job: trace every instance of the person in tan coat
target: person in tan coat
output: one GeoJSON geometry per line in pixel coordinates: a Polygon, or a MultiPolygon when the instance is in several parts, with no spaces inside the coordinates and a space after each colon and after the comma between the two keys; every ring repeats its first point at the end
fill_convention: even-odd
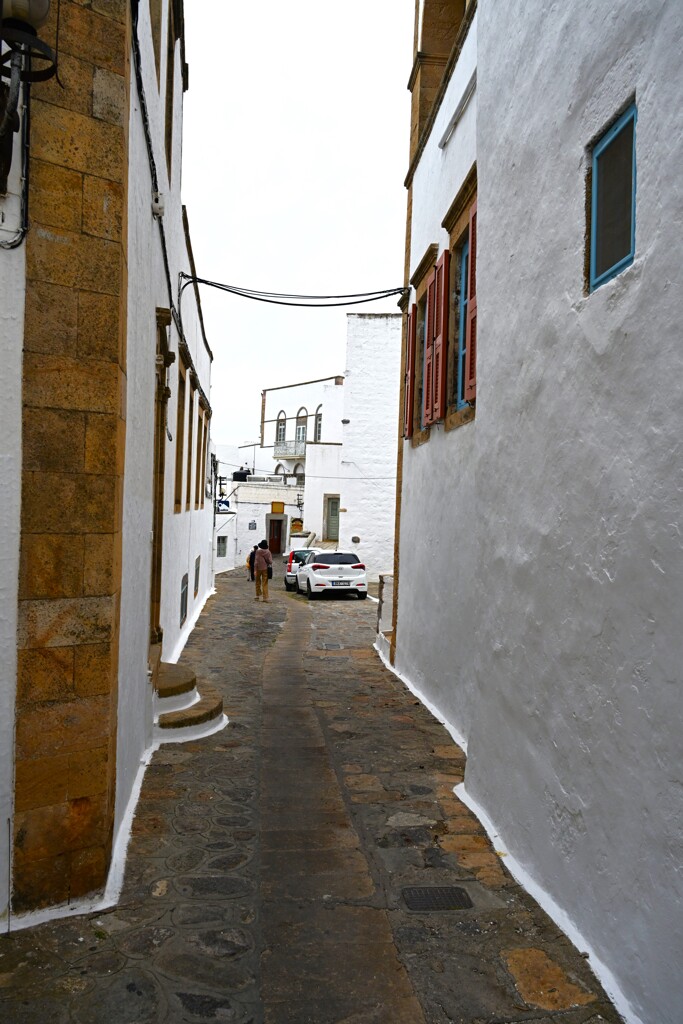
{"type": "Polygon", "coordinates": [[[268,547],[268,542],[264,539],[258,545],[254,562],[254,568],[256,580],[256,593],[255,600],[258,601],[263,593],[262,599],[264,603],[269,603],[268,583],[268,569],[272,567],[273,562],[272,555],[268,547]]]}

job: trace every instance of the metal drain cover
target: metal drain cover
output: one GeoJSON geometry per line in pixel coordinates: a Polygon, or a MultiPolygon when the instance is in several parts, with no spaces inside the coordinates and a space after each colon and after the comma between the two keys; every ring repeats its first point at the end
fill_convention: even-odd
{"type": "Polygon", "coordinates": [[[469,895],[463,888],[450,886],[408,887],[402,889],[402,895],[408,910],[424,912],[461,910],[473,908],[473,904],[469,895]]]}
{"type": "Polygon", "coordinates": [[[339,643],[325,643],[321,645],[321,649],[326,650],[339,650],[343,649],[343,645],[339,643]]]}

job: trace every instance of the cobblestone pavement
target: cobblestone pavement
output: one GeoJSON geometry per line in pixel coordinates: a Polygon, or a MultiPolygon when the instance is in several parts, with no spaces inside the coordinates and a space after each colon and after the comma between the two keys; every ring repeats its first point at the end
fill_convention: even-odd
{"type": "Polygon", "coordinates": [[[161,747],[147,772],[135,821],[121,902],[110,912],[46,924],[0,939],[0,1020],[5,1024],[370,1024],[503,1024],[600,1024],[619,1020],[582,957],[540,909],[510,878],[476,820],[451,791],[462,778],[465,757],[445,731],[380,662],[372,648],[376,605],[353,596],[310,603],[273,585],[270,605],[257,604],[241,571],[222,575],[181,659],[223,692],[230,726],[204,741],[161,747]],[[472,900],[470,909],[417,912],[406,909],[404,887],[458,886],[472,900]]]}

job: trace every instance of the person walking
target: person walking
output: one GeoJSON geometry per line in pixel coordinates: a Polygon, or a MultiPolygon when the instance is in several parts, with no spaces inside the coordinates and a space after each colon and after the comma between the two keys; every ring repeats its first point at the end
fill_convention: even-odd
{"type": "Polygon", "coordinates": [[[252,550],[249,554],[247,559],[247,563],[249,571],[250,580],[253,582],[255,581],[255,570],[254,565],[255,561],[256,553],[258,549],[258,545],[254,545],[252,550]]]}
{"type": "Polygon", "coordinates": [[[268,582],[269,570],[272,571],[273,559],[266,540],[264,538],[259,544],[256,550],[254,564],[256,580],[256,593],[255,600],[258,601],[263,592],[263,603],[269,603],[268,588],[268,582]]]}

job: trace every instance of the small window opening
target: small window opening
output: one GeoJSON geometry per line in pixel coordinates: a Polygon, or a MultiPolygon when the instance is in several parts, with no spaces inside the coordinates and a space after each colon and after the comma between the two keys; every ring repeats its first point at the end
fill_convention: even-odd
{"type": "Polygon", "coordinates": [[[188,575],[187,573],[182,577],[181,587],[180,610],[180,626],[182,626],[186,620],[187,616],[188,600],[188,575]]]}
{"type": "Polygon", "coordinates": [[[590,221],[590,289],[593,290],[616,275],[633,262],[635,250],[635,201],[636,179],[635,129],[637,117],[636,105],[632,104],[594,146],[592,155],[590,221]]]}

